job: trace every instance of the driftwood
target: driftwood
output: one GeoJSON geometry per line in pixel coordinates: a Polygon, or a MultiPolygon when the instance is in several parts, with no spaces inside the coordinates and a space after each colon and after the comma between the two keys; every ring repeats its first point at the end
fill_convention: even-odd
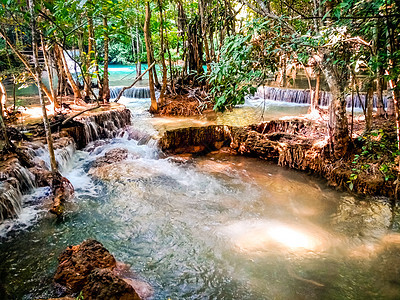
{"type": "Polygon", "coordinates": [[[129,86],[128,87],[124,87],[119,93],[117,97],[114,102],[118,102],[120,99],[124,91],[133,87],[147,72],[154,67],[156,62],[153,62],[144,73],[137,77],[136,78],[134,82],[129,86]]]}

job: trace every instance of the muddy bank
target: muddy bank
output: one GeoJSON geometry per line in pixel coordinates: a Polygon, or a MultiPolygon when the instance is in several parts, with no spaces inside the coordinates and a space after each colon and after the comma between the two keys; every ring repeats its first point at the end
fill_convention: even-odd
{"type": "MultiPolygon", "coordinates": [[[[47,160],[47,148],[42,124],[31,124],[24,127],[25,134],[21,137],[14,135],[13,143],[18,143],[20,152],[24,154],[24,159],[14,153],[2,153],[0,163],[0,188],[2,192],[0,196],[0,222],[5,219],[16,217],[21,209],[22,201],[22,195],[30,192],[35,187],[50,187],[52,192],[53,206],[50,211],[58,215],[62,214],[62,203],[68,200],[73,194],[73,188],[67,179],[58,174],[53,174],[50,170],[47,160]]],[[[76,149],[82,149],[89,143],[99,139],[115,137],[122,128],[131,124],[131,112],[122,105],[114,105],[108,108],[102,108],[83,114],[64,124],[54,119],[52,126],[56,158],[59,169],[70,159],[76,149]]]]}
{"type": "Polygon", "coordinates": [[[167,131],[158,143],[160,147],[165,153],[174,154],[190,153],[198,155],[221,149],[223,147],[232,154],[256,157],[272,161],[281,166],[303,171],[323,177],[332,186],[365,195],[380,195],[394,198],[396,193],[395,179],[388,180],[383,173],[378,170],[367,173],[360,172],[356,179],[351,180],[354,172],[354,160],[362,148],[358,141],[351,145],[348,155],[338,160],[333,157],[328,139],[325,134],[326,130],[325,125],[310,121],[297,119],[272,121],[243,127],[213,125],[204,127],[194,127],[167,131]]]}

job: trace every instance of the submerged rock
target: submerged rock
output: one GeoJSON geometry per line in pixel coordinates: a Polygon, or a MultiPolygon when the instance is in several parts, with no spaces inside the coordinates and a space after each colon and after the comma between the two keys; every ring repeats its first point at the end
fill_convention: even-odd
{"type": "MultiPolygon", "coordinates": [[[[113,256],[100,242],[93,240],[87,240],[76,246],[70,246],[62,252],[58,259],[59,263],[54,279],[56,283],[67,288],[68,292],[73,294],[80,293],[84,299],[107,299],[140,300],[141,298],[130,283],[130,279],[121,276],[121,271],[117,268],[117,262],[113,256]]],[[[146,286],[147,290],[153,291],[146,283],[136,286],[146,286]]],[[[147,296],[152,294],[145,291],[140,291],[142,294],[147,296]]],[[[136,280],[131,281],[136,283],[136,280]]]]}
{"type": "Polygon", "coordinates": [[[92,299],[105,300],[112,299],[135,300],[140,300],[140,298],[131,285],[127,283],[122,279],[116,275],[109,269],[95,269],[88,277],[87,282],[84,287],[82,291],[82,295],[84,299],[92,299]]]}
{"type": "Polygon", "coordinates": [[[104,156],[99,158],[93,163],[92,167],[97,168],[95,167],[100,167],[105,165],[114,163],[122,161],[128,158],[128,150],[126,149],[120,148],[116,148],[107,152],[104,156]]]}

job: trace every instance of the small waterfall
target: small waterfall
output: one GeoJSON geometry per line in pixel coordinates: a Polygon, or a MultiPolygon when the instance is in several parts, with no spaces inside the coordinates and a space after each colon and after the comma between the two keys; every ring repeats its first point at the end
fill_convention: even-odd
{"type": "Polygon", "coordinates": [[[22,196],[19,187],[18,183],[16,183],[16,187],[8,182],[0,182],[0,222],[8,218],[16,217],[21,210],[22,206],[22,196]]]}
{"type": "MultiPolygon", "coordinates": [[[[123,96],[129,98],[137,98],[141,99],[150,98],[150,88],[148,87],[133,87],[124,91],[123,96]]],[[[111,87],[110,90],[110,98],[113,99],[117,98],[118,94],[119,94],[123,87],[111,87]]]]}
{"type": "Polygon", "coordinates": [[[9,168],[3,172],[0,173],[0,222],[7,218],[11,218],[16,217],[21,210],[22,204],[22,194],[31,191],[35,186],[34,175],[26,168],[21,166],[17,160],[13,160],[9,162],[9,168]]]}
{"type": "Polygon", "coordinates": [[[56,160],[60,171],[64,171],[67,170],[73,156],[76,150],[76,144],[72,141],[69,145],[63,148],[59,149],[56,150],[56,160]]]}
{"type": "MultiPolygon", "coordinates": [[[[112,138],[116,136],[122,128],[126,126],[131,124],[131,114],[129,110],[125,109],[126,110],[115,110],[89,116],[74,119],[83,124],[84,144],[85,146],[89,143],[98,139],[107,138],[112,138]]],[[[78,136],[73,138],[79,138],[78,136]]]]}
{"type": "Polygon", "coordinates": [[[19,188],[22,193],[24,193],[28,192],[34,188],[36,187],[36,185],[34,181],[34,176],[29,170],[24,167],[20,165],[18,161],[13,161],[11,162],[10,163],[10,168],[4,172],[0,172],[0,180],[6,180],[10,178],[15,178],[19,183],[19,188]]]}
{"type": "MultiPolygon", "coordinates": [[[[265,86],[260,86],[257,91],[255,95],[257,97],[268,100],[277,101],[300,104],[310,104],[310,90],[290,89],[273,87],[265,86]]],[[[321,91],[319,97],[319,105],[323,107],[329,106],[332,96],[330,92],[321,91]]],[[[354,95],[354,106],[357,108],[362,108],[361,103],[365,103],[366,94],[361,94],[359,99],[358,95],[354,95]]],[[[347,107],[351,109],[352,103],[351,98],[352,100],[351,94],[346,96],[347,107]]],[[[373,95],[373,102],[375,109],[376,107],[377,99],[377,95],[373,95]]],[[[387,107],[387,96],[383,96],[384,106],[387,107]]]]}

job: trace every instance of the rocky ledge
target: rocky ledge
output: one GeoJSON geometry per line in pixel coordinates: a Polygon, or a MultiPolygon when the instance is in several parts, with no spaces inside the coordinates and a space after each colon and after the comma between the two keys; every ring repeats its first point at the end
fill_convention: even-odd
{"type": "MultiPolygon", "coordinates": [[[[291,119],[266,122],[258,124],[241,127],[214,125],[203,127],[193,127],[167,131],[159,142],[159,146],[165,153],[174,154],[190,153],[200,155],[226,147],[229,153],[237,155],[243,155],[257,157],[275,162],[279,165],[315,174],[325,178],[330,185],[349,190],[349,180],[353,167],[352,162],[357,151],[357,145],[350,145],[350,150],[347,156],[340,159],[335,159],[331,152],[331,146],[326,136],[326,126],[301,119],[291,119]]],[[[379,171],[367,176],[360,174],[356,180],[352,182],[352,192],[366,195],[395,197],[396,191],[396,184],[392,181],[386,181],[384,175],[379,171]]]]}

